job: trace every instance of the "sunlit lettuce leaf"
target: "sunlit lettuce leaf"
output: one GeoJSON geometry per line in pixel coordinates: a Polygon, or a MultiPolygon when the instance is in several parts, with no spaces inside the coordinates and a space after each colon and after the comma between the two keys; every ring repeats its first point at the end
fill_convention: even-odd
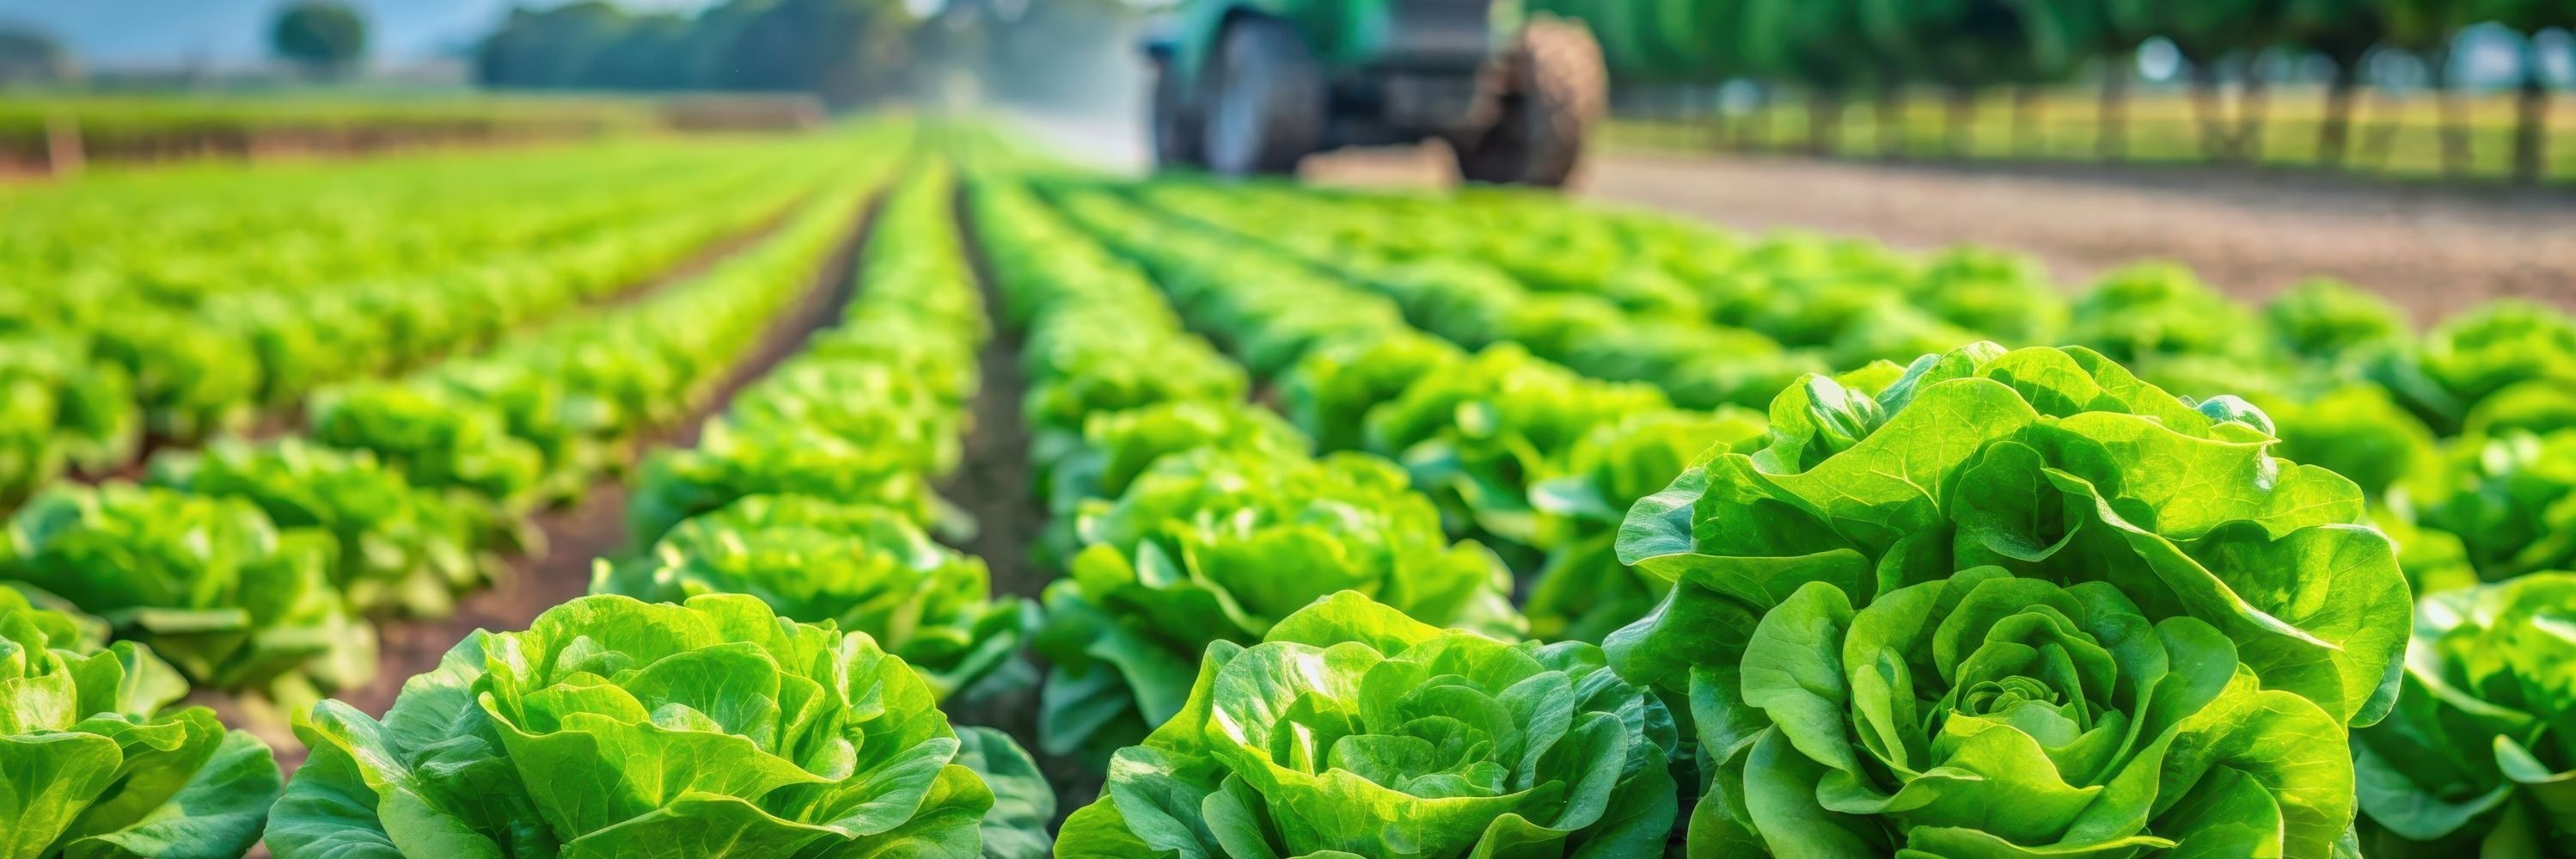
{"type": "MultiPolygon", "coordinates": [[[[2257,762],[2228,762],[2244,735],[2181,730],[2202,720],[2272,726],[2336,747],[2344,726],[2376,723],[2393,705],[2410,593],[2388,536],[2367,526],[2360,488],[2327,470],[2277,459],[2267,417],[2228,396],[2194,404],[2147,385],[2089,349],[2009,350],[1986,344],[1919,360],[1893,381],[1880,372],[1811,378],[1773,403],[1769,439],[1748,452],[1717,452],[1629,511],[1619,542],[1620,559],[1678,584],[1649,617],[1611,636],[1606,645],[1623,674],[1692,700],[1707,788],[1692,828],[1695,844],[1816,837],[1834,855],[1880,855],[1909,843],[1936,854],[1971,849],[2072,849],[2101,840],[2143,848],[2224,827],[2215,818],[2173,817],[2170,804],[2088,805],[2122,822],[2100,823],[2042,800],[2134,789],[2206,795],[2182,806],[2192,815],[2243,811],[2262,850],[2309,856],[2344,832],[2330,772],[2340,755],[2319,756],[2304,772],[2321,779],[2287,796],[2257,762]],[[2105,650],[2148,626],[2194,637],[2214,697],[2174,713],[2138,711],[2128,696],[2069,698],[2072,677],[2092,696],[2142,669],[2050,669],[2016,696],[2087,716],[2025,750],[2092,755],[2090,764],[1963,770],[1986,778],[1977,808],[2029,808],[2030,817],[1975,825],[1934,812],[1944,771],[1933,763],[1969,749],[1963,738],[1935,739],[1943,719],[1917,718],[1966,706],[1967,696],[2009,693],[2024,682],[1964,683],[1958,667],[1989,638],[1973,635],[1931,660],[1933,639],[1901,634],[1857,651],[1858,617],[1900,598],[1913,607],[1887,615],[1918,624],[1987,585],[1961,580],[1974,574],[2096,605],[2056,626],[2105,650]],[[2112,766],[2159,735],[2116,731],[2119,741],[2078,739],[2112,713],[2125,725],[2165,724],[2173,749],[2214,743],[2190,770],[2112,766]],[[2144,787],[2115,788],[2116,772],[2146,773],[2144,787]],[[1828,697],[1800,703],[1784,683],[1828,697]],[[1864,697],[1857,675],[1885,684],[1864,697]],[[1886,706],[1889,716],[1844,724],[1886,706]]],[[[2018,720],[2014,732],[2057,730],[2018,720]]]]}
{"type": "Polygon", "coordinates": [[[2485,303],[2446,320],[2429,332],[2414,359],[2385,367],[2381,380],[2409,396],[2409,403],[2440,431],[2453,431],[2488,398],[2520,383],[2539,382],[2560,387],[2576,384],[2576,321],[2557,309],[2528,301],[2504,300],[2485,303]],[[2409,384],[2419,376],[2425,384],[2409,384]]]}
{"type": "Polygon", "coordinates": [[[1164,458],[1133,482],[1119,499],[1085,504],[1079,533],[1086,546],[1046,595],[1047,621],[1035,645],[1054,665],[1041,718],[1042,740],[1056,752],[1120,745],[1174,713],[1184,700],[1194,659],[1213,642],[1252,643],[1291,612],[1337,590],[1357,590],[1424,622],[1513,635],[1523,626],[1508,600],[1509,576],[1492,554],[1474,543],[1449,543],[1429,502],[1411,490],[1401,468],[1360,454],[1337,454],[1321,460],[1210,448],[1164,458]]]}
{"type": "Polygon", "coordinates": [[[2380,387],[2353,382],[2292,396],[2255,399],[2271,418],[2281,442],[2274,454],[2291,461],[2323,467],[2354,480],[2367,494],[2378,497],[2403,484],[2419,480],[2436,471],[2441,457],[2431,430],[2380,387]]]}
{"type": "Polygon", "coordinates": [[[188,691],[186,682],[148,648],[129,641],[103,643],[105,629],[94,620],[42,606],[17,590],[0,586],[0,772],[7,773],[11,788],[0,793],[0,857],[38,859],[56,856],[239,857],[255,843],[282,782],[269,748],[246,733],[226,731],[209,708],[170,708],[188,691]]]}
{"type": "Polygon", "coordinates": [[[1636,412],[1587,432],[1552,470],[1530,487],[1530,503],[1539,516],[1535,543],[1547,553],[1545,562],[1525,590],[1524,607],[1534,636],[1542,640],[1582,640],[1596,643],[1617,629],[1646,616],[1670,586],[1669,580],[1634,572],[1619,561],[1614,547],[1625,511],[1637,499],[1653,494],[1711,450],[1762,438],[1766,424],[1758,414],[1729,407],[1711,413],[1665,410],[1636,412]]]}
{"type": "Polygon", "coordinates": [[[2305,281],[2272,298],[2264,312],[2276,338],[2291,353],[2310,361],[2333,364],[2374,352],[2406,348],[2413,335],[2405,313],[2385,299],[2341,281],[2319,278],[2305,281]]]}
{"type": "Polygon", "coordinates": [[[2411,499],[2418,523],[2456,535],[2466,548],[2468,559],[2483,578],[2492,581],[2539,571],[2576,567],[2576,428],[2539,435],[2516,430],[2489,437],[2462,437],[2450,449],[2445,461],[2411,499]]]}
{"type": "Polygon", "coordinates": [[[745,594],[758,597],[782,617],[806,623],[832,622],[844,630],[864,632],[921,673],[942,700],[975,685],[1011,660],[1036,621],[1034,607],[1013,598],[993,599],[989,572],[982,561],[934,542],[906,513],[881,507],[843,504],[806,496],[766,495],[743,498],[724,508],[684,521],[665,535],[645,557],[618,566],[601,561],[590,590],[675,603],[703,594],[745,594]]]}
{"type": "Polygon", "coordinates": [[[696,448],[658,450],[644,460],[627,512],[631,530],[638,541],[652,541],[688,517],[713,511],[744,497],[767,494],[800,495],[881,506],[905,512],[927,526],[937,519],[941,510],[922,473],[910,467],[917,459],[902,449],[880,447],[811,425],[773,425],[742,433],[720,420],[710,424],[696,448]]]}
{"type": "Polygon", "coordinates": [[[292,704],[321,692],[358,685],[374,675],[376,636],[331,583],[336,541],[318,529],[278,529],[257,506],[243,498],[193,496],[161,488],[118,483],[95,487],[58,487],[20,509],[11,520],[0,576],[54,593],[113,624],[119,637],[145,642],[199,685],[228,690],[259,690],[292,704]]]}
{"type": "Polygon", "coordinates": [[[1448,341],[1418,333],[1371,340],[1350,340],[1308,353],[1278,384],[1283,412],[1324,451],[1358,450],[1364,445],[1365,415],[1379,403],[1394,399],[1418,379],[1441,375],[1466,361],[1466,354],[1448,341]]]}
{"type": "Polygon", "coordinates": [[[338,546],[332,581],[360,611],[435,617],[450,612],[457,596],[495,581],[504,569],[493,552],[523,548],[537,537],[522,523],[508,521],[486,501],[464,492],[430,490],[415,486],[369,452],[326,449],[296,438],[261,445],[224,441],[199,452],[166,454],[152,460],[148,482],[198,495],[242,497],[256,505],[280,528],[315,528],[331,535],[338,546]]]}
{"type": "Polygon", "coordinates": [[[2149,364],[2160,358],[2194,356],[2228,359],[2246,365],[2262,366],[2275,358],[2273,339],[2263,336],[2264,322],[2254,311],[2223,296],[2179,263],[2153,262],[2134,265],[2107,274],[2076,302],[2066,339],[2129,365],[2149,364]]]}
{"type": "MultiPolygon", "coordinates": [[[[972,756],[919,676],[865,635],[780,619],[753,596],[714,594],[680,604],[648,604],[617,596],[589,596],[550,609],[523,632],[475,632],[449,652],[436,670],[413,678],[381,721],[336,702],[323,702],[297,730],[313,753],[272,814],[265,841],[278,857],[596,857],[650,855],[737,857],[903,855],[984,856],[982,825],[996,807],[1025,822],[1039,798],[996,799],[998,789],[1024,790],[1026,777],[982,778],[966,763],[1004,758],[1003,772],[1026,768],[998,734],[979,735],[972,756]]],[[[1030,857],[1025,837],[1004,857],[1030,857]]]]}
{"type": "Polygon", "coordinates": [[[1147,738],[1114,754],[1102,797],[1065,822],[1058,855],[1089,857],[1367,857],[1383,859],[1476,856],[1627,858],[1660,855],[1675,816],[1676,787],[1668,767],[1678,740],[1672,717],[1652,693],[1617,679],[1596,647],[1584,643],[1516,644],[1424,624],[1356,593],[1343,591],[1287,616],[1255,644],[1216,643],[1197,666],[1183,706],[1147,738]]]}
{"type": "Polygon", "coordinates": [[[1507,345],[1486,350],[1450,372],[1419,379],[1395,399],[1373,408],[1366,417],[1366,449],[1404,463],[1417,485],[1436,499],[1456,531],[1473,530],[1524,546],[1534,538],[1535,520],[1528,506],[1528,483],[1549,469],[1547,457],[1570,448],[1585,432],[1632,412],[1669,406],[1661,391],[1638,383],[1614,383],[1581,377],[1560,366],[1537,360],[1518,347],[1507,345]]]}
{"type": "Polygon", "coordinates": [[[545,490],[545,454],[532,443],[511,435],[504,416],[440,387],[400,382],[369,382],[334,388],[317,395],[311,406],[308,428],[313,441],[335,448],[369,450],[420,487],[465,489],[501,501],[513,509],[528,509],[545,490]]]}
{"type": "Polygon", "coordinates": [[[2576,685],[2567,678],[2567,667],[2576,661],[2576,640],[2567,633],[2576,620],[2576,575],[2554,571],[2480,587],[2429,594],[2419,604],[2407,659],[2404,691],[2389,719],[2353,734],[2365,855],[2393,859],[2464,856],[2554,856],[2576,830],[2570,791],[2576,791],[2576,685]]]}
{"type": "Polygon", "coordinates": [[[2132,855],[2161,850],[2212,855],[2328,856],[2351,824],[2354,779],[2341,720],[2299,695],[2265,688],[2225,634],[2195,617],[2151,621],[2111,582],[2058,583],[2015,577],[1998,567],[1976,567],[1947,578],[1896,588],[1857,609],[1835,584],[1809,581],[1759,619],[1738,665],[1694,667],[1691,694],[1704,746],[1743,750],[1723,778],[1740,779],[1744,816],[1694,815],[1694,844],[1739,826],[1781,854],[1858,859],[1892,855],[2132,855]]]}
{"type": "Polygon", "coordinates": [[[1204,448],[1291,455],[1311,455],[1313,442],[1269,409],[1247,403],[1185,400],[1092,415],[1085,425],[1080,446],[1059,456],[1044,483],[1050,517],[1037,549],[1042,557],[1068,559],[1082,547],[1075,532],[1080,508],[1087,500],[1119,497],[1140,474],[1162,457],[1204,448]]]}
{"type": "Polygon", "coordinates": [[[1965,246],[1948,249],[1926,260],[1919,277],[1907,286],[1908,299],[1931,314],[1961,328],[2010,345],[2044,345],[2056,342],[2070,318],[2070,303],[2037,260],[2030,257],[1988,248],[1965,246]]]}

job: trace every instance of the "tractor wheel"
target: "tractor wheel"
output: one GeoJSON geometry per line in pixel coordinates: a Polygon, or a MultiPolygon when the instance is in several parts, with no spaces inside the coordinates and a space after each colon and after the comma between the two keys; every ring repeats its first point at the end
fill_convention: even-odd
{"type": "Polygon", "coordinates": [[[1205,77],[1209,95],[1205,102],[1203,155],[1211,171],[1229,177],[1294,173],[1300,160],[1319,146],[1325,107],[1323,72],[1301,37],[1287,22],[1272,18],[1247,15],[1228,24],[1205,77]]]}
{"type": "Polygon", "coordinates": [[[1153,62],[1152,113],[1152,141],[1156,165],[1163,169],[1196,169],[1206,167],[1203,146],[1203,122],[1191,113],[1180,78],[1171,67],[1171,61],[1166,59],[1153,62]]]}
{"type": "Polygon", "coordinates": [[[1580,162],[1587,132],[1606,110],[1607,74],[1601,48],[1588,29],[1551,16],[1533,20],[1522,32],[1516,48],[1499,62],[1499,108],[1490,127],[1477,139],[1453,142],[1462,177],[1471,182],[1564,186],[1580,162]]]}

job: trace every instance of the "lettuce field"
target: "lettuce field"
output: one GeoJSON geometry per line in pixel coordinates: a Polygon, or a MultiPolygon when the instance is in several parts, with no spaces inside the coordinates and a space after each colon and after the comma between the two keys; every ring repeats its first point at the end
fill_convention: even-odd
{"type": "Polygon", "coordinates": [[[1857,238],[1736,234],[1675,217],[1500,189],[1407,193],[1091,173],[971,124],[884,117],[805,136],[664,138],[331,162],[119,170],[4,192],[0,298],[0,858],[927,857],[1126,859],[2576,858],[2576,318],[2538,303],[2501,302],[2419,325],[2366,288],[2320,280],[2244,305],[2166,262],[2066,285],[2010,249],[1899,250],[1857,238]]]}

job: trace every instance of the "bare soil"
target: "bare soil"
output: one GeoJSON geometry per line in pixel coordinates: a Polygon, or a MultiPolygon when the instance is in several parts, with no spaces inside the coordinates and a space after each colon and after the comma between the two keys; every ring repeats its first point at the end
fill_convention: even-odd
{"type": "MultiPolygon", "coordinates": [[[[1045,586],[1059,575],[1030,551],[1049,518],[1036,495],[1036,475],[1029,457],[1031,437],[1021,410],[1028,383],[1021,363],[1022,333],[1002,324],[1004,304],[969,217],[968,197],[961,188],[955,206],[960,234],[990,318],[997,320],[997,330],[980,357],[981,380],[961,470],[939,489],[943,497],[965,509],[978,523],[975,535],[958,548],[982,558],[990,569],[995,592],[1037,602],[1045,586]]],[[[1009,734],[1034,756],[1059,798],[1055,824],[1096,797],[1106,774],[1074,757],[1046,755],[1037,744],[1038,691],[1035,687],[949,704],[954,722],[995,728],[1009,734]]],[[[1042,675],[1044,663],[1031,655],[1033,665],[1042,675]]]]}
{"type": "MultiPolygon", "coordinates": [[[[2194,168],[2108,168],[2083,165],[2017,166],[1829,161],[1784,156],[1613,154],[1595,158],[1579,188],[1585,196],[1660,209],[1754,232],[1793,228],[1875,238],[1901,247],[1924,249],[1970,242],[2034,254],[2068,285],[2086,284],[2108,269],[2143,259],[2179,259],[2229,293],[2254,301],[2311,276],[2338,277],[2387,295],[2426,322],[2488,298],[2516,296],[2576,307],[2576,196],[2564,191],[2369,183],[2296,173],[2194,168]]],[[[1446,152],[1427,147],[1338,154],[1310,160],[1308,179],[1334,184],[1421,185],[1451,181],[1446,152]]]]}
{"type": "MultiPolygon", "coordinates": [[[[966,510],[978,525],[973,537],[958,548],[983,558],[993,574],[994,592],[1035,600],[1055,573],[1037,562],[1030,550],[1048,517],[1035,496],[1035,477],[1029,457],[1031,438],[1022,413],[1027,381],[1021,363],[1022,331],[997,329],[979,357],[980,388],[974,401],[961,469],[938,488],[942,496],[966,510]]],[[[957,204],[958,226],[989,315],[998,323],[1004,307],[965,211],[966,199],[961,190],[957,204]]]]}

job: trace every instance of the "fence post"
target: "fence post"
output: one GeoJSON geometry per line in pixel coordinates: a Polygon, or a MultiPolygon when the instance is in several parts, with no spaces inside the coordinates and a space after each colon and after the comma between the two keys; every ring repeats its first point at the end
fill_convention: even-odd
{"type": "Polygon", "coordinates": [[[85,167],[84,147],[78,123],[66,116],[54,115],[46,119],[46,148],[48,173],[57,177],[66,177],[80,173],[85,167]]]}

